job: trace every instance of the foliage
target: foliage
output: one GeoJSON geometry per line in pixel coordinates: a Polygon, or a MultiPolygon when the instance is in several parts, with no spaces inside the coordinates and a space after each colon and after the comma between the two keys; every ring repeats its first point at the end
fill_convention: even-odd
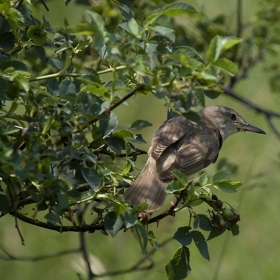
{"type": "MultiPolygon", "coordinates": [[[[210,178],[204,173],[192,183],[180,172],[174,172],[176,179],[166,189],[167,193],[175,194],[177,198],[175,205],[161,214],[148,220],[138,218],[145,209],[145,204],[133,208],[121,198],[124,190],[135,178],[130,174],[134,169],[137,156],[144,153],[134,145],[146,142],[137,130],[152,125],[148,120],[137,120],[127,129],[118,129],[118,118],[113,109],[124,104],[131,97],[138,94],[152,94],[165,101],[170,116],[181,114],[193,120],[197,120],[196,108],[205,106],[205,97],[216,99],[222,92],[221,86],[229,84],[231,89],[239,80],[244,78],[252,65],[262,59],[264,52],[276,52],[273,48],[279,41],[276,36],[279,32],[277,14],[273,18],[268,12],[274,12],[272,2],[267,0],[269,8],[260,11],[257,15],[259,21],[250,27],[251,33],[246,38],[239,29],[236,36],[230,35],[224,25],[224,17],[220,16],[211,20],[185,2],[134,1],[101,1],[95,6],[90,6],[87,1],[76,1],[86,7],[84,20],[71,26],[65,19],[64,26],[54,29],[46,18],[40,19],[35,18],[32,11],[35,7],[27,0],[16,7],[11,1],[2,1],[0,5],[0,87],[1,91],[0,164],[1,187],[0,202],[1,216],[10,215],[25,222],[60,232],[67,231],[88,232],[101,231],[112,236],[130,233],[120,230],[133,229],[144,254],[150,243],[156,249],[158,244],[147,225],[187,208],[191,216],[188,225],[179,228],[173,236],[181,245],[165,268],[169,279],[183,279],[190,273],[190,254],[188,246],[193,240],[203,258],[210,260],[207,244],[208,240],[220,235],[229,229],[234,235],[238,234],[239,215],[235,209],[220,200],[212,193],[217,189],[230,193],[235,191],[241,184],[228,179],[233,170],[221,170],[210,178]],[[88,209],[93,213],[92,224],[84,224],[82,217],[88,209]],[[180,24],[182,18],[193,23],[196,27],[194,35],[187,27],[180,24]],[[198,209],[203,202],[209,206],[208,213],[197,213],[194,208],[198,209]],[[27,216],[22,210],[31,203],[35,210],[27,216]],[[37,219],[38,213],[43,213],[44,220],[37,219]],[[102,202],[97,206],[93,206],[93,201],[102,202]],[[207,241],[201,232],[208,233],[207,241]]],[[[273,63],[270,68],[274,71],[271,80],[272,89],[278,89],[278,64],[273,63]]]]}

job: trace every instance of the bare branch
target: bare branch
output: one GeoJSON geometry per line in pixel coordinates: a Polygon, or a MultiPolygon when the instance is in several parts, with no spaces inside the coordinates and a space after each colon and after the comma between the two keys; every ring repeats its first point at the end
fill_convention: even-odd
{"type": "Polygon", "coordinates": [[[28,257],[24,256],[25,257],[16,256],[10,253],[1,245],[0,244],[0,248],[4,253],[6,255],[0,255],[0,259],[10,261],[40,261],[45,260],[51,258],[63,256],[65,255],[79,253],[80,251],[80,249],[74,249],[66,250],[48,254],[43,255],[39,256],[28,257]]]}
{"type": "MultiPolygon", "coordinates": [[[[8,185],[7,188],[10,200],[12,207],[15,212],[17,211],[16,208],[14,201],[13,194],[11,190],[10,185],[8,185]]],[[[24,239],[22,234],[18,225],[18,220],[16,215],[14,216],[15,220],[15,228],[16,228],[20,238],[22,245],[24,245],[24,239]]]]}
{"type": "MultiPolygon", "coordinates": [[[[91,264],[87,249],[85,237],[84,232],[79,232],[80,251],[84,260],[86,266],[88,278],[88,280],[92,280],[93,279],[95,275],[92,270],[91,268],[91,264]]],[[[81,205],[77,205],[78,209],[78,220],[80,225],[82,225],[84,223],[83,219],[83,215],[84,211],[82,209],[81,205]]]]}

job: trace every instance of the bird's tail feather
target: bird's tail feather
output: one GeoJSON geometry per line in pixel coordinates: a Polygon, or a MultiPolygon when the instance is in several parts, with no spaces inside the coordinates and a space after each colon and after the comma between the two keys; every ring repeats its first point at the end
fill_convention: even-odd
{"type": "Polygon", "coordinates": [[[156,210],[161,207],[165,199],[166,194],[165,189],[169,182],[165,182],[159,179],[157,174],[156,163],[155,159],[150,156],[145,166],[137,178],[124,194],[124,199],[128,201],[135,206],[147,201],[148,205],[147,211],[152,212],[156,210]]]}

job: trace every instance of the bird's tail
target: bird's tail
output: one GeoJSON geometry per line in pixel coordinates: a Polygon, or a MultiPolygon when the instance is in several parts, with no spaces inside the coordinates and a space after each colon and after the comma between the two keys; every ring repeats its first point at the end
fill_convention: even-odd
{"type": "Polygon", "coordinates": [[[165,189],[169,182],[165,182],[159,179],[158,177],[155,159],[150,156],[145,166],[137,178],[124,194],[124,199],[128,201],[135,206],[147,201],[148,205],[147,211],[152,212],[156,210],[161,207],[165,199],[166,194],[165,189]]]}

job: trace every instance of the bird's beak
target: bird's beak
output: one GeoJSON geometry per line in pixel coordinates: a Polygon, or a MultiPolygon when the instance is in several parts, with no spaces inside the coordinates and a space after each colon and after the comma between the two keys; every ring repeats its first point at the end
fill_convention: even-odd
{"type": "Polygon", "coordinates": [[[238,123],[236,126],[241,130],[239,131],[249,131],[254,133],[265,134],[267,133],[265,132],[261,129],[257,127],[247,123],[242,124],[238,123]]]}

